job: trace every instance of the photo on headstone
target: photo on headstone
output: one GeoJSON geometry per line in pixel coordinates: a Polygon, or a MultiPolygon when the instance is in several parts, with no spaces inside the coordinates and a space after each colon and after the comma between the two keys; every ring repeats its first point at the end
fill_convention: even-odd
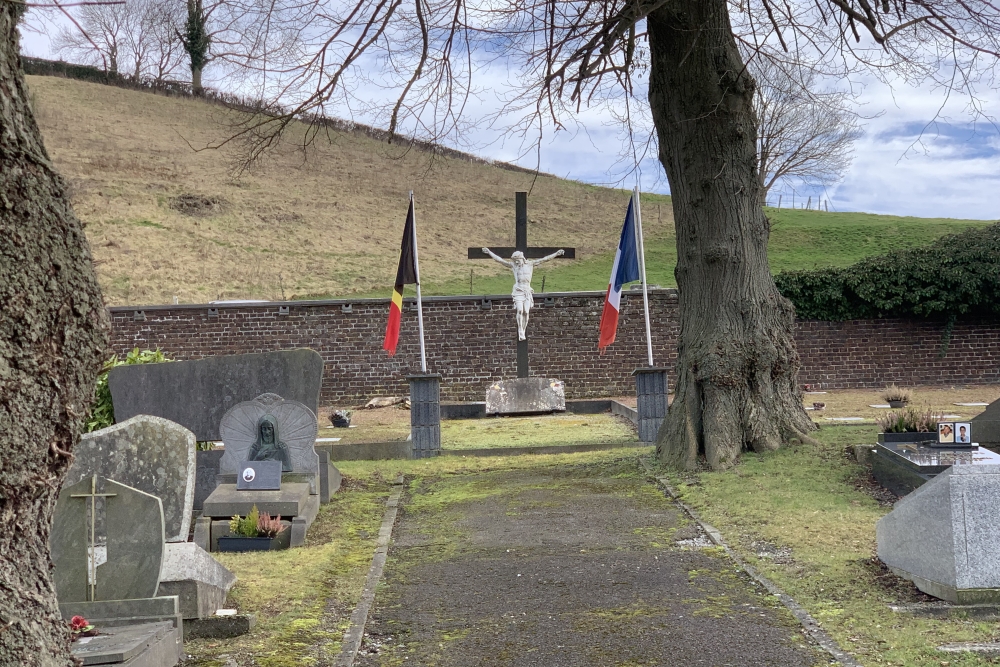
{"type": "Polygon", "coordinates": [[[940,422],[938,425],[938,444],[950,444],[955,442],[955,425],[951,422],[940,422]]]}

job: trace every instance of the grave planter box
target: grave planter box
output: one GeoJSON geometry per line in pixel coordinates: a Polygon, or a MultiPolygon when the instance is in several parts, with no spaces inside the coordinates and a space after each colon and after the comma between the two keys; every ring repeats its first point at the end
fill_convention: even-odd
{"type": "Polygon", "coordinates": [[[877,441],[879,444],[892,443],[903,443],[936,442],[937,438],[936,433],[928,432],[905,432],[901,433],[877,433],[877,441]]]}
{"type": "Polygon", "coordinates": [[[242,537],[224,536],[218,538],[218,552],[237,552],[266,551],[277,550],[283,548],[278,537],[273,538],[263,537],[242,537]]]}

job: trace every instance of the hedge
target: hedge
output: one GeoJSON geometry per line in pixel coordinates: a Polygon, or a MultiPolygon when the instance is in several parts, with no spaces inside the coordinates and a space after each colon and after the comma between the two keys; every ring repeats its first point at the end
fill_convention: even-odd
{"type": "Polygon", "coordinates": [[[942,237],[929,246],[897,251],[864,259],[849,267],[779,273],[775,278],[779,291],[793,302],[798,319],[838,321],[890,317],[937,320],[953,323],[958,318],[994,318],[1000,314],[1000,223],[986,227],[970,229],[962,233],[942,237]]]}

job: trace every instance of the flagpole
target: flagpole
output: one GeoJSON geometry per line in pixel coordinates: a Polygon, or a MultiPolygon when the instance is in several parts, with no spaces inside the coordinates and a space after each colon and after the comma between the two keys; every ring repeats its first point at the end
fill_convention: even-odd
{"type": "Polygon", "coordinates": [[[654,367],[648,298],[646,273],[642,227],[641,222],[641,209],[639,199],[639,189],[638,185],[634,187],[633,196],[636,218],[635,235],[636,233],[642,285],[647,345],[648,364],[650,368],[654,367]]]}
{"type": "MultiPolygon", "coordinates": [[[[413,240],[414,260],[416,279],[416,293],[418,313],[418,324],[420,344],[421,362],[421,373],[427,374],[427,369],[424,336],[424,328],[422,306],[421,288],[419,270],[419,263],[416,234],[416,217],[413,191],[409,192],[410,204],[413,210],[413,240]]],[[[647,316],[647,331],[648,329],[648,314],[647,316]]]]}

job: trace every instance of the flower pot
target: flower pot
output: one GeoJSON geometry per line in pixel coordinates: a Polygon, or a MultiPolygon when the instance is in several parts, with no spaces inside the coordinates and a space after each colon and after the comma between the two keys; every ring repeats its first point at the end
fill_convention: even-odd
{"type": "Polygon", "coordinates": [[[893,401],[889,400],[891,401],[887,401],[890,408],[894,409],[898,409],[903,408],[907,405],[908,401],[893,401]]]}
{"type": "Polygon", "coordinates": [[[280,548],[278,538],[260,537],[223,536],[218,538],[218,552],[236,552],[265,551],[276,550],[280,548]]]}

